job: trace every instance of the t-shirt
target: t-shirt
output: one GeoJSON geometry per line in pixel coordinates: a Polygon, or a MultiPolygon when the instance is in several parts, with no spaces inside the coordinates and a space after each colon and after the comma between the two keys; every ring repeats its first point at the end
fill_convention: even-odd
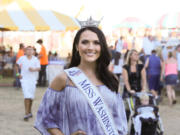
{"type": "Polygon", "coordinates": [[[17,54],[16,57],[16,61],[22,56],[24,56],[24,52],[23,49],[20,49],[17,54]]]}
{"type": "Polygon", "coordinates": [[[155,46],[154,42],[149,40],[148,38],[144,38],[143,41],[143,48],[146,56],[147,55],[151,55],[152,50],[156,47],[155,46]]]}
{"type": "Polygon", "coordinates": [[[137,109],[138,114],[147,113],[149,112],[152,113],[154,112],[154,108],[150,106],[145,106],[144,104],[144,106],[137,109]]]}
{"type": "Polygon", "coordinates": [[[119,39],[116,46],[116,51],[121,53],[121,52],[123,48],[123,41],[120,39],[119,39]]]}
{"type": "Polygon", "coordinates": [[[41,54],[42,56],[40,59],[40,64],[43,65],[47,65],[48,63],[48,55],[47,57],[45,46],[44,48],[43,44],[40,52],[40,56],[41,54]]]}
{"type": "Polygon", "coordinates": [[[40,68],[40,63],[38,59],[34,56],[33,55],[31,59],[26,58],[28,57],[27,56],[23,56],[19,58],[17,62],[18,66],[19,65],[21,69],[21,73],[22,79],[20,80],[24,81],[25,79],[25,81],[29,80],[30,81],[36,81],[38,76],[38,72],[30,72],[29,70],[30,66],[32,68],[40,68]]]}

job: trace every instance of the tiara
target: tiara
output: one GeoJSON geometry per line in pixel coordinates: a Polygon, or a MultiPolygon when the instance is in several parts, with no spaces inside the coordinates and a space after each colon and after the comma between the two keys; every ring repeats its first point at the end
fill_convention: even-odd
{"type": "Polygon", "coordinates": [[[79,23],[82,29],[84,27],[91,26],[98,27],[103,18],[103,16],[99,21],[92,19],[91,15],[90,18],[85,21],[81,21],[77,19],[77,20],[79,23]]]}

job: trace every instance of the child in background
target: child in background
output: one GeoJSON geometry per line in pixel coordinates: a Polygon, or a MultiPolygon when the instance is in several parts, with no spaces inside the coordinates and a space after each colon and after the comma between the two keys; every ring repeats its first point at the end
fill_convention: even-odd
{"type": "Polygon", "coordinates": [[[155,107],[149,106],[149,96],[145,93],[143,93],[140,97],[141,106],[144,106],[137,109],[137,111],[138,115],[135,117],[134,122],[134,127],[137,135],[140,135],[141,133],[141,128],[142,124],[140,120],[140,118],[144,118],[146,119],[150,118],[155,119],[154,108],[155,107]]]}

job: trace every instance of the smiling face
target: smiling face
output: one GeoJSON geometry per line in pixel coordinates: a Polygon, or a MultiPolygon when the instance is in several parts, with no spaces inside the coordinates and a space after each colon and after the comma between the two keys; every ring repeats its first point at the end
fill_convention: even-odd
{"type": "Polygon", "coordinates": [[[99,40],[97,34],[89,30],[86,30],[81,34],[79,42],[77,46],[77,50],[79,51],[79,54],[81,58],[81,62],[92,63],[96,62],[96,61],[100,56],[101,48],[99,40]]]}

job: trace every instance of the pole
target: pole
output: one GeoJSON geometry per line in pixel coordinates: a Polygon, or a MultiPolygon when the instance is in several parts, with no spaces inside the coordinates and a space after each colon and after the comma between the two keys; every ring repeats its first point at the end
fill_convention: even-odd
{"type": "Polygon", "coordinates": [[[1,31],[1,40],[0,45],[3,45],[4,40],[3,42],[4,39],[3,38],[3,31],[1,31]]]}

